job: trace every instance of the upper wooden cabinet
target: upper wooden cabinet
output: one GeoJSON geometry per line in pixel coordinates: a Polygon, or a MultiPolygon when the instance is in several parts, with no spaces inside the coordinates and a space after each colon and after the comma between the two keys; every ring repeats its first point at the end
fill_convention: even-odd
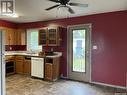
{"type": "Polygon", "coordinates": [[[14,45],[15,43],[15,31],[17,30],[8,28],[6,29],[5,30],[5,41],[6,39],[5,45],[14,45]]]}
{"type": "Polygon", "coordinates": [[[5,41],[6,39],[5,45],[26,45],[26,33],[25,29],[15,29],[8,28],[4,29],[5,31],[5,41]]]}
{"type": "Polygon", "coordinates": [[[48,46],[59,46],[60,44],[61,39],[60,35],[62,28],[63,27],[55,27],[53,28],[40,29],[39,32],[39,45],[48,46]]]}
{"type": "Polygon", "coordinates": [[[48,41],[47,37],[48,33],[47,35],[47,29],[43,29],[39,30],[39,41],[38,39],[39,45],[46,45],[47,43],[47,39],[48,41]]]}
{"type": "Polygon", "coordinates": [[[25,29],[17,29],[15,32],[15,37],[16,41],[15,39],[15,45],[26,45],[26,33],[25,29]]]}

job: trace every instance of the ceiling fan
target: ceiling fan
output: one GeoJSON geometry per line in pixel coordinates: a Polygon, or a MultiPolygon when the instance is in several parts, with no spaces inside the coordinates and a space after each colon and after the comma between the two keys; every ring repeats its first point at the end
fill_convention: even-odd
{"type": "Polygon", "coordinates": [[[75,3],[71,2],[69,1],[71,0],[47,0],[49,1],[57,3],[57,4],[46,9],[44,9],[48,11],[55,8],[59,8],[58,9],[62,7],[66,7],[68,9],[69,13],[74,14],[75,13],[74,10],[69,6],[73,6],[84,7],[88,7],[88,4],[75,3]]]}

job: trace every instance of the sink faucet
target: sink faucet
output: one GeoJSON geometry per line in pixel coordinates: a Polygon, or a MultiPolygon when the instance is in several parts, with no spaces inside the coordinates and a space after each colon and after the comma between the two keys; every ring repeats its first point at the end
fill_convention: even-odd
{"type": "Polygon", "coordinates": [[[31,54],[35,53],[31,48],[30,51],[31,54]]]}

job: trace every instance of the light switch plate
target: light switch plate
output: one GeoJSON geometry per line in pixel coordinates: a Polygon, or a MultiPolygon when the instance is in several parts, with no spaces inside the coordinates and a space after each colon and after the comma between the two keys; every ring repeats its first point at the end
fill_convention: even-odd
{"type": "Polygon", "coordinates": [[[95,44],[93,47],[94,50],[97,50],[98,48],[95,44]]]}

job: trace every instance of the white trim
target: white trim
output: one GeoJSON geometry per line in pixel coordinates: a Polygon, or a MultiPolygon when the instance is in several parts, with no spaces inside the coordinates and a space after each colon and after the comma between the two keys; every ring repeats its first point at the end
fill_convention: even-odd
{"type": "Polygon", "coordinates": [[[126,87],[122,86],[113,85],[104,83],[96,82],[90,82],[97,85],[99,85],[106,86],[115,88],[126,89],[126,87]]]}
{"type": "MultiPolygon", "coordinates": [[[[2,71],[2,57],[0,57],[0,90],[0,95],[3,93],[3,88],[2,90],[3,86],[3,81],[2,76],[3,78],[2,74],[3,76],[2,71]]],[[[2,31],[0,29],[0,56],[2,55],[2,31]]]]}
{"type": "Polygon", "coordinates": [[[1,64],[0,62],[1,66],[1,78],[2,76],[1,81],[1,90],[0,95],[5,95],[6,88],[5,85],[5,54],[4,56],[5,47],[4,43],[5,39],[5,33],[4,32],[6,31],[0,30],[1,34],[1,52],[0,50],[1,54],[1,57],[2,55],[1,60],[1,64]]]}
{"type": "Polygon", "coordinates": [[[6,81],[5,76],[5,53],[4,55],[5,51],[5,32],[6,31],[2,30],[2,48],[3,46],[2,50],[3,54],[2,52],[3,56],[2,57],[2,63],[3,61],[2,67],[3,68],[2,71],[3,76],[2,74],[3,78],[1,79],[3,79],[2,83],[3,81],[3,95],[6,95],[6,83],[5,79],[6,81]]]}
{"type": "Polygon", "coordinates": [[[63,79],[68,79],[68,77],[64,77],[62,74],[61,77],[63,79]]]}
{"type": "Polygon", "coordinates": [[[87,26],[85,25],[92,26],[92,23],[88,23],[86,24],[82,24],[72,25],[68,25],[67,27],[68,29],[72,27],[85,26],[83,25],[87,26]]]}
{"type": "Polygon", "coordinates": [[[89,57],[90,61],[89,59],[90,64],[89,62],[90,66],[90,78],[89,82],[93,81],[92,80],[92,23],[89,24],[91,28],[89,29],[91,29],[90,32],[90,51],[89,49],[90,53],[90,59],[89,57]]]}
{"type": "Polygon", "coordinates": [[[68,40],[69,34],[68,36],[69,31],[69,27],[67,25],[67,78],[69,78],[69,69],[68,71],[69,67],[69,58],[68,60],[69,55],[69,51],[68,47],[70,46],[68,46],[69,42],[69,38],[68,40]]]}

